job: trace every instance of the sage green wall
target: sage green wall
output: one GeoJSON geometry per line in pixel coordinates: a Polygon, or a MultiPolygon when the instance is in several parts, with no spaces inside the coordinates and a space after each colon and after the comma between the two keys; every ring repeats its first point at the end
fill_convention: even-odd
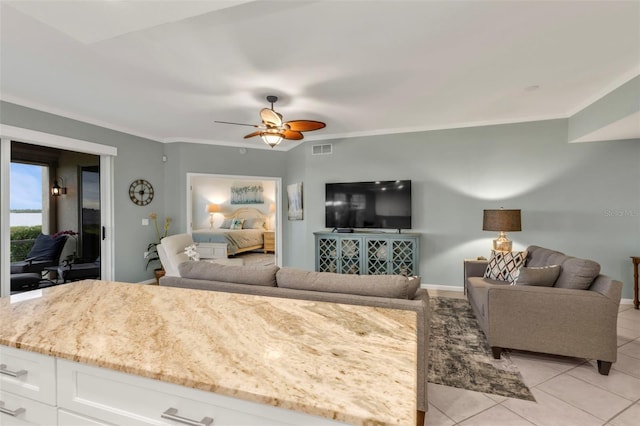
{"type": "Polygon", "coordinates": [[[0,106],[0,120],[3,124],[30,129],[106,145],[117,147],[118,153],[114,160],[113,187],[114,219],[114,241],[115,253],[114,260],[115,272],[114,279],[131,282],[143,281],[152,277],[153,273],[145,269],[146,262],[143,258],[143,254],[147,247],[148,243],[156,239],[153,226],[141,226],[141,220],[153,212],[163,215],[166,190],[164,186],[164,167],[161,160],[164,152],[164,145],[154,141],[74,120],[4,102],[0,106]],[[134,205],[129,199],[128,190],[130,183],[136,178],[143,178],[148,180],[154,185],[155,195],[153,202],[143,207],[134,205]]]}
{"type": "MultiPolygon", "coordinates": [[[[287,154],[284,152],[260,149],[246,149],[244,155],[239,148],[187,143],[174,143],[164,145],[167,158],[165,178],[166,198],[165,212],[174,219],[176,227],[174,232],[185,232],[187,220],[186,216],[187,184],[186,177],[187,173],[203,173],[228,175],[272,177],[284,178],[287,154]]],[[[263,143],[257,139],[255,143],[263,143]]]]}
{"type": "Polygon", "coordinates": [[[304,221],[288,221],[286,217],[286,196],[282,198],[283,265],[314,269],[313,231],[324,229],[324,186],[325,182],[401,179],[413,180],[413,211],[414,231],[422,233],[420,266],[423,284],[462,286],[462,259],[481,255],[488,256],[494,234],[481,231],[482,209],[502,207],[522,209],[523,232],[509,234],[516,249],[535,244],[560,250],[572,255],[591,258],[601,263],[603,272],[625,282],[623,297],[630,298],[632,277],[630,256],[640,254],[640,140],[615,141],[573,144],[567,143],[567,120],[560,120],[382,136],[332,140],[334,154],[311,156],[311,141],[287,152],[251,149],[244,154],[237,148],[180,143],[164,144],[3,102],[0,106],[0,121],[6,124],[118,147],[118,154],[114,162],[115,258],[116,280],[140,282],[153,276],[144,267],[142,253],[155,236],[152,227],[141,227],[141,219],[153,212],[173,218],[172,234],[186,229],[186,172],[283,177],[283,192],[287,184],[304,182],[304,221]],[[150,180],[156,189],[156,199],[147,207],[134,206],[128,199],[128,187],[131,181],[141,177],[150,180]]]}
{"type": "Polygon", "coordinates": [[[324,183],[331,182],[411,179],[413,196],[413,230],[422,233],[420,270],[423,284],[462,286],[462,259],[489,255],[494,233],[482,231],[482,210],[504,207],[522,209],[523,232],[509,233],[516,250],[533,244],[555,249],[574,256],[591,258],[602,264],[602,272],[625,282],[624,297],[631,298],[632,267],[629,256],[640,254],[640,140],[614,141],[573,144],[567,143],[567,119],[550,121],[334,140],[332,155],[311,155],[311,144],[304,144],[289,152],[288,176],[304,182],[304,224],[284,221],[286,241],[304,245],[304,249],[285,246],[284,264],[309,269],[314,269],[314,247],[313,232],[324,229],[324,183]]]}

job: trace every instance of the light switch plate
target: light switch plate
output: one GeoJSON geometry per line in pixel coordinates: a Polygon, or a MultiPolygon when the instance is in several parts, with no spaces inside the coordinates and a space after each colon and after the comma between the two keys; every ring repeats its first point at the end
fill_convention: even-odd
{"type": "Polygon", "coordinates": [[[142,221],[142,226],[148,226],[149,224],[149,219],[147,218],[143,218],[142,221]]]}

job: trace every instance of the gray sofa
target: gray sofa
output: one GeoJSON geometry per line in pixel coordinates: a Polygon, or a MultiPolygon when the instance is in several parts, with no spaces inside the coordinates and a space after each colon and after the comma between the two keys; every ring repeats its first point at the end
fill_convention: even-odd
{"type": "Polygon", "coordinates": [[[187,288],[276,297],[379,307],[415,311],[417,315],[418,366],[418,382],[417,409],[422,417],[428,408],[427,389],[429,326],[429,296],[427,290],[419,288],[420,284],[419,278],[409,278],[402,276],[380,275],[347,275],[324,272],[313,272],[292,268],[280,268],[276,266],[245,266],[225,265],[199,261],[186,261],[178,266],[180,276],[165,276],[160,279],[160,285],[187,288]]]}
{"type": "Polygon", "coordinates": [[[595,262],[568,256],[556,251],[531,245],[527,250],[526,260],[514,285],[508,282],[483,278],[489,261],[465,261],[465,281],[467,297],[492,349],[494,357],[498,359],[504,348],[546,353],[597,360],[599,373],[607,376],[612,364],[617,358],[617,318],[622,288],[622,283],[600,274],[600,266],[595,262]]]}

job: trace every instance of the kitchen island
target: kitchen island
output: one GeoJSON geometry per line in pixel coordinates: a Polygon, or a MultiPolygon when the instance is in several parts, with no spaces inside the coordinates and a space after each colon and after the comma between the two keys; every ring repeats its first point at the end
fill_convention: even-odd
{"type": "MultiPolygon", "coordinates": [[[[85,415],[97,425],[114,423],[129,415],[140,424],[179,424],[188,411],[192,424],[206,425],[214,417],[216,426],[224,424],[218,411],[231,410],[240,417],[228,424],[295,424],[416,425],[416,312],[372,307],[91,280],[86,280],[0,299],[0,361],[9,373],[21,373],[22,366],[10,366],[9,359],[19,364],[20,354],[39,357],[38,362],[56,361],[57,398],[45,398],[44,405],[54,407],[60,420],[85,415]],[[156,414],[155,408],[142,407],[166,397],[169,405],[156,414]],[[149,398],[136,397],[150,391],[149,398]],[[187,400],[182,409],[179,396],[187,400]]],[[[27,381],[28,373],[18,377],[0,375],[0,396],[9,397],[19,394],[20,380],[27,381]]]]}

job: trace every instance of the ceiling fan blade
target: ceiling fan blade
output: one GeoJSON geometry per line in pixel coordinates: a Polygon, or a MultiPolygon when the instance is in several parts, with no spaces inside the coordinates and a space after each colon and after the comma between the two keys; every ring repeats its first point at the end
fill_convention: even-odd
{"type": "Polygon", "coordinates": [[[305,131],[311,131],[320,129],[325,127],[327,125],[322,122],[310,120],[292,120],[294,121],[289,121],[284,124],[289,126],[289,129],[300,132],[305,131]]]}
{"type": "Polygon", "coordinates": [[[244,136],[244,140],[245,139],[260,135],[263,131],[259,130],[261,131],[256,131],[251,133],[244,136]]]}
{"type": "Polygon", "coordinates": [[[263,122],[267,127],[271,126],[278,127],[282,126],[282,116],[278,113],[273,110],[268,108],[265,108],[260,111],[260,115],[263,122]]]}
{"type": "Polygon", "coordinates": [[[231,122],[223,121],[213,121],[216,123],[226,124],[237,125],[247,126],[254,127],[259,127],[258,125],[242,123],[231,122]]]}
{"type": "Polygon", "coordinates": [[[303,135],[299,131],[289,130],[284,130],[283,133],[283,137],[284,139],[293,140],[299,140],[303,139],[303,135]]]}

